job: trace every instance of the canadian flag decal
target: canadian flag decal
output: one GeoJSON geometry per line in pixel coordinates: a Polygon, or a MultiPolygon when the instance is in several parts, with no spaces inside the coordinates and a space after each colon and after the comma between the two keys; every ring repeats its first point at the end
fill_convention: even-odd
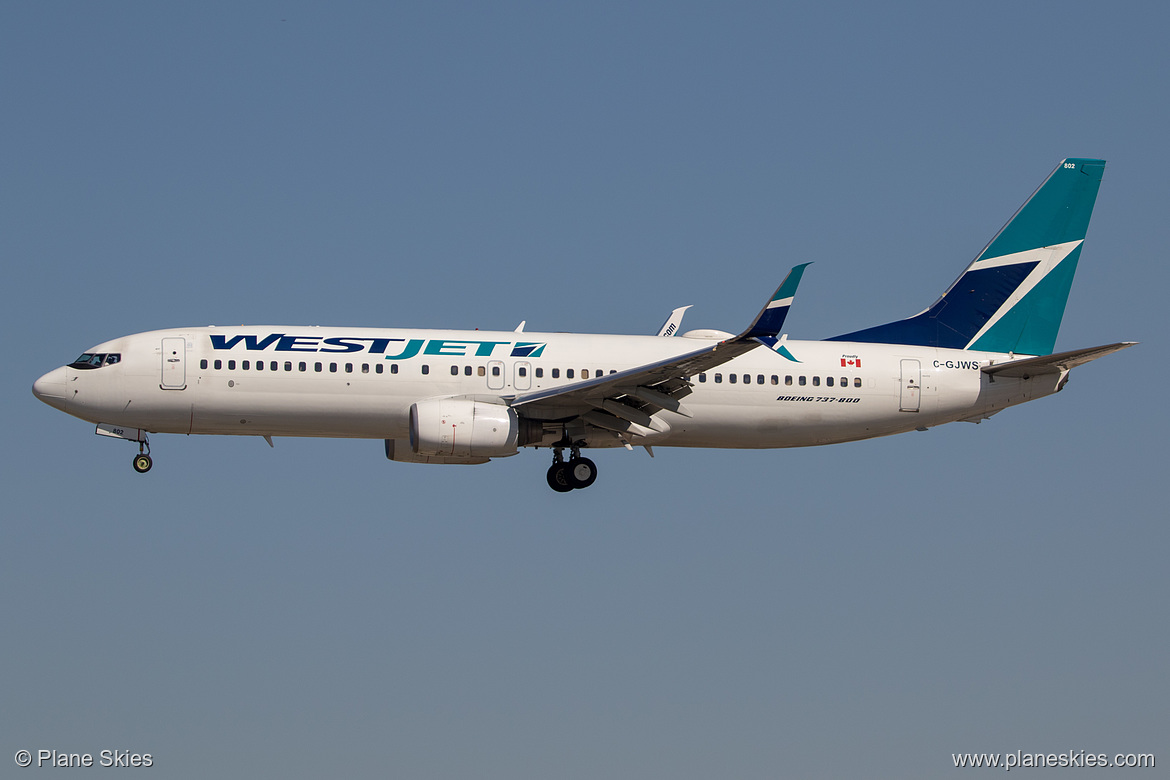
{"type": "Polygon", "coordinates": [[[857,368],[861,368],[861,357],[854,355],[841,356],[841,367],[857,368]]]}

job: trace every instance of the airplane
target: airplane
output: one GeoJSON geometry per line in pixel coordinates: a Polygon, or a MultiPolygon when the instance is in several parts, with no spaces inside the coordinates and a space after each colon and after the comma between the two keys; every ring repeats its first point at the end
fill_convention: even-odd
{"type": "Polygon", "coordinates": [[[686,307],[674,310],[656,335],[527,333],[523,322],[513,331],[391,329],[296,326],[189,327],[133,334],[102,343],[34,381],[33,395],[54,408],[96,425],[96,434],[138,443],[133,465],[140,474],[152,469],[148,433],[244,435],[265,438],[289,436],[382,439],[388,460],[429,464],[481,464],[531,448],[548,448],[554,457],[545,479],[557,493],[586,488],[597,479],[597,468],[583,450],[644,447],[652,457],[654,447],[781,448],[833,444],[920,430],[955,421],[981,422],[1004,409],[1063,390],[1073,368],[1135,344],[1130,342],[1052,353],[1104,170],[1104,159],[1065,158],[936,302],[915,316],[818,341],[789,340],[781,331],[807,263],[794,267],[751,323],[738,334],[705,328],[678,334],[686,307]]]}

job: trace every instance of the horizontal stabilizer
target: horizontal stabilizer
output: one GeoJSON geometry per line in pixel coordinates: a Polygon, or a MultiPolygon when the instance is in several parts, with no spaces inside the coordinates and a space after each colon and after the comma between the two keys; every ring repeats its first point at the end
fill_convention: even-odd
{"type": "Polygon", "coordinates": [[[1113,344],[1038,357],[1010,361],[983,367],[982,372],[991,376],[1018,377],[1027,377],[1045,374],[1057,374],[1129,347],[1134,345],[1138,342],[1121,342],[1113,344]]]}

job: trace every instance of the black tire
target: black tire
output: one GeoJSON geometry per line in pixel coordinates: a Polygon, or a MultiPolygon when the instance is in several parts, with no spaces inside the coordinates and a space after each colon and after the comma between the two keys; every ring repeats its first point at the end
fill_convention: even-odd
{"type": "Polygon", "coordinates": [[[133,458],[133,468],[139,473],[146,473],[152,468],[152,460],[150,456],[146,454],[139,454],[133,458]]]}
{"type": "Polygon", "coordinates": [[[548,484],[554,491],[563,493],[571,491],[573,488],[569,475],[568,465],[563,463],[554,463],[548,470],[546,476],[548,484]]]}
{"type": "Polygon", "coordinates": [[[580,489],[586,488],[592,485],[596,480],[598,475],[596,465],[590,459],[583,457],[579,457],[573,459],[568,462],[568,480],[573,488],[580,489]]]}

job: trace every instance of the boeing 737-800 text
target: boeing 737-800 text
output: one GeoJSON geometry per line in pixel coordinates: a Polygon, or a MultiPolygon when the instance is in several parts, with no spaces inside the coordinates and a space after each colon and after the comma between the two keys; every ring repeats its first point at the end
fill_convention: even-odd
{"type": "Polygon", "coordinates": [[[795,266],[750,325],[739,334],[695,329],[676,337],[684,309],[675,310],[657,336],[540,333],[484,331],[306,327],[193,327],[140,333],[105,342],[36,380],[32,391],[42,402],[96,425],[98,433],[139,443],[134,469],[150,470],[148,433],[243,435],[333,437],[384,439],[387,458],[413,463],[481,464],[531,446],[552,449],[548,485],[561,492],[592,485],[598,470],[581,450],[614,447],[782,448],[861,440],[959,421],[979,422],[1003,409],[1062,390],[1072,368],[1131,345],[1132,341],[1053,354],[1054,345],[1104,169],[1103,159],[1064,159],[935,304],[913,317],[820,341],[790,341],[780,332],[805,266],[795,266]]]}

